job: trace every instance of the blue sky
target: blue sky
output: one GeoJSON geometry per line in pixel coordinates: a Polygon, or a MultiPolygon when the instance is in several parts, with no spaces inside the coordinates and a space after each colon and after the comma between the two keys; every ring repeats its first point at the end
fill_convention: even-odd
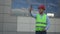
{"type": "MultiPolygon", "coordinates": [[[[34,9],[37,9],[38,6],[40,3],[46,4],[46,12],[53,12],[53,11],[56,11],[58,8],[57,8],[59,6],[57,5],[58,4],[58,1],[55,0],[46,0],[46,1],[45,0],[38,0],[37,2],[36,0],[31,0],[29,1],[30,3],[39,3],[38,5],[33,5],[33,7],[34,9]],[[39,2],[39,1],[41,1],[39,2]]],[[[21,8],[28,8],[30,5],[26,2],[26,0],[12,0],[12,9],[17,9],[18,8],[18,9],[21,9],[21,8]]]]}
{"type": "MultiPolygon", "coordinates": [[[[20,8],[22,6],[27,7],[29,4],[25,1],[27,0],[13,0],[12,3],[13,8],[18,8],[16,7],[20,8]],[[18,7],[18,5],[19,5],[19,6],[18,7]]],[[[33,2],[38,3],[45,3],[45,0],[40,0],[40,2],[39,2],[35,0],[30,0],[31,3],[35,3],[33,2]]],[[[56,4],[58,2],[54,0],[46,0],[47,3],[51,3],[56,4]]]]}

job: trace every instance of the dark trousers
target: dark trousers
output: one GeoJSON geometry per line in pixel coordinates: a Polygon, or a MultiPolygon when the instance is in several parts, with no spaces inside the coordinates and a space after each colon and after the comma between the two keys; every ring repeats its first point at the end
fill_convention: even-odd
{"type": "Polygon", "coordinates": [[[46,34],[46,31],[36,31],[35,34],[46,34]]]}

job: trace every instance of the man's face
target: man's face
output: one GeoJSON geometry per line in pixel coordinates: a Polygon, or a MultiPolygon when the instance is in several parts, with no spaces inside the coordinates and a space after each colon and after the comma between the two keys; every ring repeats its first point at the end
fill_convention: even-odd
{"type": "Polygon", "coordinates": [[[38,9],[39,11],[39,13],[43,13],[45,11],[42,9],[38,9]]]}

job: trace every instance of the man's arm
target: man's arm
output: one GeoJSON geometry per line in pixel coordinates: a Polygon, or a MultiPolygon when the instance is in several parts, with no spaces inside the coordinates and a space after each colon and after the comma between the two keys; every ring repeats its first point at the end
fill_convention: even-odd
{"type": "Polygon", "coordinates": [[[34,14],[30,11],[32,11],[32,6],[31,4],[29,11],[31,16],[36,18],[36,14],[34,14]]]}
{"type": "Polygon", "coordinates": [[[47,25],[45,29],[45,30],[49,30],[48,29],[50,26],[50,20],[48,16],[47,17],[47,25]]]}

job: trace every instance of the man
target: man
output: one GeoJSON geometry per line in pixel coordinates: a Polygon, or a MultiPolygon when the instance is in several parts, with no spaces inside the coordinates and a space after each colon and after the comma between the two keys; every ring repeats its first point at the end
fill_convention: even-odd
{"type": "Polygon", "coordinates": [[[44,5],[40,5],[38,8],[38,12],[40,13],[36,14],[31,13],[32,7],[31,5],[30,10],[31,17],[32,15],[36,20],[36,29],[35,27],[36,34],[46,34],[46,32],[48,29],[50,25],[50,21],[47,15],[44,13],[45,7],[44,5]]]}

